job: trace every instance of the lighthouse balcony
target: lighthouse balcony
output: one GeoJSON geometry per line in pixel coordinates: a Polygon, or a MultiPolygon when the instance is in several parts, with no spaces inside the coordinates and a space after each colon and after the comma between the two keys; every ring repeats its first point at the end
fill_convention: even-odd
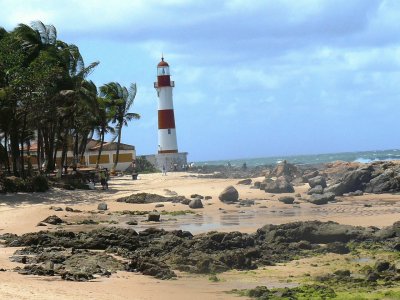
{"type": "Polygon", "coordinates": [[[160,87],[167,87],[165,86],[175,87],[174,81],[170,81],[169,84],[163,84],[163,83],[159,85],[159,84],[158,82],[154,82],[154,88],[156,88],[156,89],[160,87]]]}

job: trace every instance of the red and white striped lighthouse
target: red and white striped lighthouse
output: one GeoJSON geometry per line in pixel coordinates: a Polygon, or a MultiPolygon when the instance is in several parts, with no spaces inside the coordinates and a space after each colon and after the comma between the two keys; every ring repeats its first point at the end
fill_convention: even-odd
{"type": "Polygon", "coordinates": [[[158,97],[158,154],[174,153],[178,153],[177,141],[174,114],[172,90],[175,82],[170,80],[170,72],[168,63],[164,61],[163,57],[157,67],[157,82],[154,83],[154,86],[157,91],[158,97]]]}

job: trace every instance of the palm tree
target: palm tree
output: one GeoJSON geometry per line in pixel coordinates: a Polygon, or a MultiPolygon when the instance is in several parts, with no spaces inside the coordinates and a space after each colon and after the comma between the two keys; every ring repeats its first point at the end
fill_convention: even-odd
{"type": "Polygon", "coordinates": [[[100,87],[100,91],[102,96],[110,101],[112,106],[111,107],[113,112],[112,117],[112,123],[116,125],[116,134],[114,138],[118,138],[117,143],[116,158],[114,163],[113,170],[115,171],[118,163],[120,146],[122,134],[122,127],[128,125],[128,122],[134,119],[140,119],[140,115],[136,113],[130,113],[129,110],[133,104],[134,100],[136,96],[137,89],[136,84],[132,83],[129,90],[125,87],[116,82],[110,82],[100,87]]]}
{"type": "Polygon", "coordinates": [[[113,127],[108,125],[111,120],[112,116],[110,112],[110,101],[105,98],[99,97],[97,98],[98,104],[98,109],[97,124],[95,128],[95,133],[99,136],[100,140],[100,145],[96,162],[96,168],[98,168],[103,147],[105,136],[108,132],[109,133],[115,134],[115,131],[113,127]]]}

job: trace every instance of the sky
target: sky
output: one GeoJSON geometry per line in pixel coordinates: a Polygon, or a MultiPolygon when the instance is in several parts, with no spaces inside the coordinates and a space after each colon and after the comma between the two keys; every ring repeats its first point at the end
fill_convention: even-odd
{"type": "Polygon", "coordinates": [[[179,151],[189,153],[188,161],[197,161],[369,150],[399,149],[400,133],[399,114],[400,88],[400,0],[206,0],[202,1],[180,0],[106,0],[56,0],[0,0],[0,25],[10,31],[20,23],[28,24],[36,20],[56,26],[59,39],[78,46],[87,64],[97,60],[101,63],[89,77],[99,86],[109,82],[116,81],[128,87],[134,81],[139,89],[131,111],[141,114],[141,119],[133,121],[123,129],[122,142],[135,145],[138,156],[157,152],[157,95],[152,83],[156,80],[156,67],[163,53],[175,82],[174,95],[174,107],[179,151]]]}

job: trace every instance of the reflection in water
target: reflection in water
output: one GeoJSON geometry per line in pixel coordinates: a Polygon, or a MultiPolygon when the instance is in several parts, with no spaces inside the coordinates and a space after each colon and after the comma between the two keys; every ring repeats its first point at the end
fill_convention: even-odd
{"type": "Polygon", "coordinates": [[[152,227],[168,230],[174,230],[178,229],[191,232],[194,234],[216,230],[233,231],[243,229],[259,228],[267,224],[279,224],[283,222],[291,222],[309,219],[326,219],[330,217],[345,216],[353,216],[357,215],[362,216],[400,213],[400,207],[393,207],[381,206],[381,208],[372,210],[364,207],[362,203],[350,206],[332,203],[324,206],[312,206],[306,204],[275,208],[275,207],[260,209],[255,206],[250,209],[227,210],[215,215],[203,215],[201,211],[196,211],[196,214],[188,214],[180,216],[175,216],[161,215],[161,223],[149,223],[145,221],[145,216],[141,217],[138,225],[132,228],[139,231],[147,228],[152,227]]]}

